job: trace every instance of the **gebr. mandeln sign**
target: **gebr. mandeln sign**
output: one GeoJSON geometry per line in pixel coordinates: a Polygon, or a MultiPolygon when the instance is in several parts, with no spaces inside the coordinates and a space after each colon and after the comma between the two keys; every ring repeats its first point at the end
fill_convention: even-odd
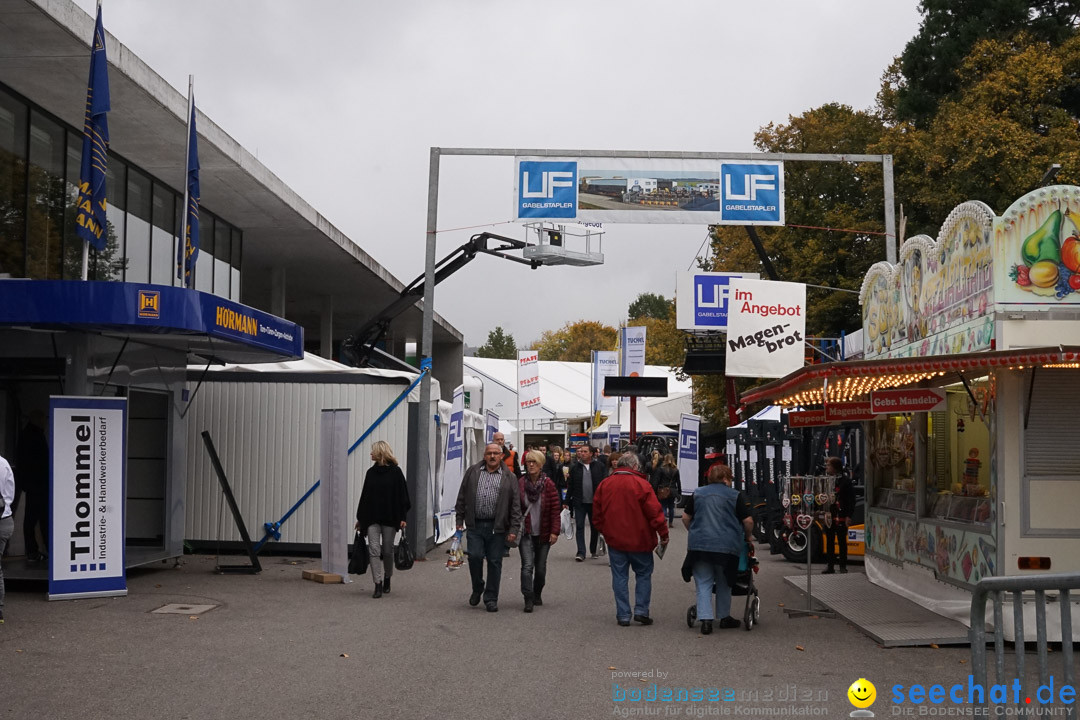
{"type": "Polygon", "coordinates": [[[944,410],[946,406],[946,395],[944,390],[933,388],[910,388],[906,389],[877,390],[872,392],[870,401],[873,414],[923,412],[931,412],[944,410]]]}

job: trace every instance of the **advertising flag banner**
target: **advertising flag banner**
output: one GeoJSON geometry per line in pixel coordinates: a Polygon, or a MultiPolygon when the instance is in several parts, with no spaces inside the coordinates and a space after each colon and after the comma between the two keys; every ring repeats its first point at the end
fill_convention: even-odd
{"type": "MultiPolygon", "coordinates": [[[[464,410],[464,386],[458,386],[455,390],[453,395],[450,421],[448,428],[446,458],[444,469],[444,484],[448,487],[456,481],[459,483],[464,471],[464,432],[463,428],[464,410]]],[[[457,486],[454,490],[456,498],[457,486]]]]}
{"type": "Polygon", "coordinates": [[[352,582],[348,572],[349,559],[347,549],[353,534],[352,508],[348,508],[348,469],[349,439],[348,434],[351,411],[347,409],[323,409],[320,414],[319,474],[321,567],[324,572],[340,574],[346,584],[352,582]]]}
{"type": "Polygon", "coordinates": [[[183,279],[185,287],[192,287],[192,278],[200,248],[199,209],[200,194],[199,167],[194,101],[192,99],[189,123],[189,135],[187,165],[187,206],[184,218],[184,241],[179,248],[182,258],[178,267],[177,279],[183,279]]]}
{"type": "Polygon", "coordinates": [[[518,352],[518,393],[519,411],[540,405],[539,371],[538,354],[536,350],[524,350],[518,352]]]}
{"type": "Polygon", "coordinates": [[[804,360],[805,332],[805,284],[736,278],[731,281],[728,310],[728,330],[726,346],[726,372],[727,376],[763,378],[767,377],[780,378],[802,367],[804,360]]]}
{"type": "Polygon", "coordinates": [[[676,279],[676,321],[678,329],[692,331],[722,331],[727,330],[730,283],[733,278],[759,279],[759,273],[679,272],[676,279]]]}
{"type": "Polygon", "coordinates": [[[699,459],[700,417],[683,413],[680,420],[679,437],[679,453],[677,462],[680,477],[684,479],[682,486],[684,495],[693,493],[696,483],[689,480],[699,477],[699,459]]]}
{"type": "Polygon", "coordinates": [[[50,499],[51,507],[48,599],[62,599],[126,595],[125,550],[126,399],[116,398],[55,396],[50,398],[50,499]]]}
{"type": "Polygon", "coordinates": [[[610,157],[568,158],[540,157],[517,157],[515,165],[514,194],[514,218],[521,220],[573,220],[579,223],[675,223],[753,225],[784,225],[784,170],[782,161],[767,161],[610,157]]]}
{"type": "Polygon", "coordinates": [[[618,353],[614,351],[592,351],[592,378],[593,400],[593,414],[599,413],[610,415],[617,408],[617,397],[609,397],[604,394],[604,377],[618,375],[619,369],[618,353]]]}
{"type": "Polygon", "coordinates": [[[638,377],[644,375],[645,367],[646,332],[648,327],[642,326],[631,326],[620,329],[620,355],[621,375],[626,376],[638,377]]]}
{"type": "Polygon", "coordinates": [[[609,424],[608,429],[608,442],[614,450],[618,450],[620,446],[621,434],[621,425],[617,424],[609,424]]]}
{"type": "Polygon", "coordinates": [[[485,433],[485,444],[492,442],[494,434],[498,431],[499,421],[499,416],[491,410],[486,410],[485,433]]]}
{"type": "Polygon", "coordinates": [[[82,153],[75,221],[77,236],[88,242],[99,252],[105,250],[108,238],[106,212],[107,207],[106,190],[106,173],[109,144],[109,134],[107,114],[110,110],[110,92],[108,79],[106,50],[101,8],[99,4],[92,44],[84,123],[82,153]]]}

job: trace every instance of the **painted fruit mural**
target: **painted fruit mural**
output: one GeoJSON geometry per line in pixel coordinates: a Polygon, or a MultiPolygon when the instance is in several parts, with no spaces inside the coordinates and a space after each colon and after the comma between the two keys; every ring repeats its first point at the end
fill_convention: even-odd
{"type": "Polygon", "coordinates": [[[1070,210],[1063,211],[1059,209],[1052,212],[1037,229],[1026,238],[1021,245],[1020,252],[1022,262],[1013,266],[1009,274],[1010,279],[1021,289],[1037,295],[1061,299],[1074,292],[1080,292],[1080,216],[1070,210]]]}

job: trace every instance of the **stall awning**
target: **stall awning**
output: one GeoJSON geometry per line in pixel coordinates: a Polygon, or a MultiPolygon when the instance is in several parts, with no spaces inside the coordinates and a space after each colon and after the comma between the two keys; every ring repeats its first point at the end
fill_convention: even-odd
{"type": "Polygon", "coordinates": [[[778,380],[747,390],[740,398],[743,403],[773,402],[778,405],[820,406],[824,401],[840,402],[858,399],[877,389],[900,387],[951,374],[983,373],[997,369],[1023,369],[1029,367],[1080,367],[1080,347],[1063,346],[983,352],[953,355],[838,362],[806,366],[778,380]]]}
{"type": "Polygon", "coordinates": [[[303,328],[287,320],[205,292],[151,284],[85,281],[50,281],[8,279],[0,281],[0,326],[80,331],[125,338],[184,351],[201,357],[226,362],[254,362],[298,359],[303,357],[303,328]]]}

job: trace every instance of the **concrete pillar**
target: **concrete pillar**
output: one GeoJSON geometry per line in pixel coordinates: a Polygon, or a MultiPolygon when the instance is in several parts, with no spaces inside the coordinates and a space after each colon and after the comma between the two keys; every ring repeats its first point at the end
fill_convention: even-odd
{"type": "Polygon", "coordinates": [[[70,332],[65,334],[66,358],[64,389],[65,395],[72,396],[87,396],[91,395],[88,377],[89,349],[89,338],[85,333],[77,332],[70,332]]]}
{"type": "Polygon", "coordinates": [[[272,275],[271,302],[270,312],[277,317],[285,318],[286,296],[286,269],[282,266],[278,266],[274,268],[272,275]]]}
{"type": "Polygon", "coordinates": [[[323,358],[332,359],[333,347],[333,297],[328,295],[323,297],[321,310],[319,335],[320,341],[320,354],[323,358]]]}

